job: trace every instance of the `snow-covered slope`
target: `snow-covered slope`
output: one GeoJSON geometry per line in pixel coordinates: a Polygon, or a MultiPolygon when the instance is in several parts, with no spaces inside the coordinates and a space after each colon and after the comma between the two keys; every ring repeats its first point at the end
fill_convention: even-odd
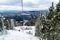
{"type": "Polygon", "coordinates": [[[20,33],[20,31],[12,30],[7,30],[7,34],[6,35],[2,35],[0,36],[0,40],[39,40],[37,37],[27,34],[21,31],[20,33]]]}
{"type": "Polygon", "coordinates": [[[18,31],[19,30],[28,34],[35,35],[35,26],[18,26],[13,28],[18,31]]]}

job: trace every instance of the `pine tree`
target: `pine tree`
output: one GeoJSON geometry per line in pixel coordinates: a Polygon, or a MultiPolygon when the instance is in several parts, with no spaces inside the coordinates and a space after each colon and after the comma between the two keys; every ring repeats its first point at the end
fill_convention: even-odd
{"type": "Polygon", "coordinates": [[[47,40],[60,40],[60,1],[57,5],[55,10],[53,4],[53,3],[52,1],[52,5],[49,9],[49,11],[45,19],[43,20],[40,15],[38,18],[36,24],[36,35],[37,35],[41,36],[41,33],[43,37],[42,37],[43,39],[47,38],[47,40]],[[43,28],[41,28],[41,23],[43,26],[43,28]]]}
{"type": "Polygon", "coordinates": [[[7,30],[8,29],[9,30],[10,29],[10,25],[9,20],[6,20],[5,25],[7,30]]]}
{"type": "Polygon", "coordinates": [[[3,29],[2,22],[2,17],[0,17],[0,31],[4,30],[3,29]]]}
{"type": "MultiPolygon", "coordinates": [[[[44,37],[46,37],[47,38],[47,40],[60,40],[59,38],[60,38],[60,32],[59,31],[60,31],[60,3],[58,3],[55,10],[53,10],[53,6],[52,7],[50,7],[50,9],[49,9],[49,14],[47,15],[47,17],[46,17],[47,19],[46,19],[45,22],[43,23],[43,27],[41,32],[44,34],[44,37]],[[46,21],[46,20],[49,20],[49,21],[46,21]],[[47,23],[46,23],[47,22],[47,23]]],[[[53,3],[52,3],[53,4],[53,3]]]]}
{"type": "Polygon", "coordinates": [[[53,19],[54,13],[54,8],[53,3],[52,1],[52,5],[49,9],[49,12],[47,16],[47,17],[50,21],[52,17],[53,19]]]}
{"type": "Polygon", "coordinates": [[[51,34],[50,36],[51,28],[51,23],[50,25],[51,21],[51,20],[54,16],[54,8],[53,3],[52,1],[52,5],[49,9],[49,13],[43,21],[42,19],[43,28],[41,30],[42,35],[43,33],[43,38],[46,39],[47,37],[47,40],[51,40],[51,36],[50,38],[51,34]]]}
{"type": "Polygon", "coordinates": [[[40,36],[41,34],[40,29],[41,31],[42,23],[42,18],[41,20],[42,16],[43,15],[39,14],[37,19],[36,22],[36,29],[35,36],[40,36]]]}

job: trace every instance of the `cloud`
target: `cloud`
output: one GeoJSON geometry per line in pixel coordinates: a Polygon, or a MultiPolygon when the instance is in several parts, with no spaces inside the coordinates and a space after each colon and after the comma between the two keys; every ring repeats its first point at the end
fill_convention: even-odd
{"type": "Polygon", "coordinates": [[[21,10],[22,9],[21,6],[9,6],[5,5],[7,6],[3,5],[1,7],[0,5],[0,10],[21,10]]]}
{"type": "Polygon", "coordinates": [[[34,4],[36,4],[41,0],[23,0],[24,3],[30,2],[34,4]]]}
{"type": "Polygon", "coordinates": [[[0,0],[0,5],[20,5],[21,1],[22,0],[0,0]]]}
{"type": "Polygon", "coordinates": [[[51,6],[52,2],[54,2],[54,7],[58,2],[58,0],[24,0],[23,3],[24,1],[24,6],[27,7],[29,8],[27,9],[31,8],[31,10],[34,9],[38,10],[47,9],[51,6]]]}
{"type": "MultiPolygon", "coordinates": [[[[5,5],[7,6],[3,5],[1,7],[0,5],[0,10],[22,10],[22,8],[21,6],[9,6],[5,5]]],[[[32,10],[37,10],[37,8],[35,8],[24,6],[23,8],[25,11],[32,10]]]]}
{"type": "MultiPolygon", "coordinates": [[[[37,10],[48,9],[51,5],[51,4],[53,1],[55,6],[59,1],[57,0],[23,0],[23,4],[24,8],[22,9],[27,10],[37,10]]],[[[21,0],[0,0],[0,9],[6,10],[4,9],[9,10],[9,9],[12,10],[21,10],[22,6],[21,8],[21,0]]]]}

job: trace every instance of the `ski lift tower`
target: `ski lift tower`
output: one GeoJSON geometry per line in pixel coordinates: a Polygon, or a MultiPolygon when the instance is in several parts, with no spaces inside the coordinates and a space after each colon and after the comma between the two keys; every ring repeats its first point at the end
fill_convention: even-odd
{"type": "MultiPolygon", "coordinates": [[[[22,12],[20,13],[23,13],[23,0],[21,0],[22,12]]],[[[24,18],[23,18],[22,23],[23,26],[24,22],[23,24],[24,20],[23,22],[24,18]]]]}
{"type": "Polygon", "coordinates": [[[22,12],[23,14],[23,0],[21,0],[22,12]]]}
{"type": "Polygon", "coordinates": [[[59,0],[59,4],[60,2],[60,0],[59,0]]]}

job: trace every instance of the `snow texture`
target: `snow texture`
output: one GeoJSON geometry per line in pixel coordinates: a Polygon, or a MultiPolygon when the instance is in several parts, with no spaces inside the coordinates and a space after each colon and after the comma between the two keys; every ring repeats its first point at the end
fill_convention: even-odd
{"type": "Polygon", "coordinates": [[[22,31],[12,30],[6,30],[7,32],[7,34],[3,35],[0,36],[0,40],[40,40],[38,38],[32,35],[26,33],[22,31]]]}

